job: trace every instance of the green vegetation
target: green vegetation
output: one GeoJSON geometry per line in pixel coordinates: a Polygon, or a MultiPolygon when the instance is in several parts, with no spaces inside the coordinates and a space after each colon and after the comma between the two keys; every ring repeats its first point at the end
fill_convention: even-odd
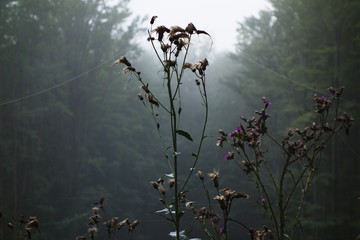
{"type": "MultiPolygon", "coordinates": [[[[348,130],[354,118],[359,118],[360,34],[360,2],[351,0],[270,0],[273,8],[239,24],[237,51],[210,58],[207,50],[191,52],[199,47],[191,42],[192,37],[211,39],[196,23],[178,27],[164,26],[160,28],[152,21],[146,42],[155,52],[143,52],[132,39],[139,33],[140,18],[131,15],[127,0],[110,7],[105,0],[51,1],[2,0],[0,7],[0,239],[98,239],[161,239],[172,238],[231,239],[288,239],[355,239],[359,234],[360,194],[356,186],[360,185],[359,128],[356,123],[348,130]],[[114,62],[124,65],[128,74],[122,74],[117,66],[110,66],[114,62]],[[251,116],[264,95],[264,108],[251,116]],[[218,136],[224,149],[215,147],[218,136]],[[335,137],[326,138],[339,130],[335,137]],[[257,135],[248,135],[252,129],[257,135]]],[[[208,32],[216,39],[216,33],[208,32]]]]}

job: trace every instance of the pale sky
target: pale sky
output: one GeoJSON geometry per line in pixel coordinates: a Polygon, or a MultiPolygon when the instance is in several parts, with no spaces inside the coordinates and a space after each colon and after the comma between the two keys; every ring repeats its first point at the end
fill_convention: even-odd
{"type": "Polygon", "coordinates": [[[167,27],[174,25],[178,25],[184,28],[191,22],[194,24],[197,29],[206,31],[211,35],[213,42],[213,48],[217,51],[227,51],[234,50],[237,35],[236,30],[238,25],[237,22],[241,22],[245,17],[256,15],[261,10],[271,9],[271,5],[265,0],[221,0],[217,1],[209,0],[181,0],[177,1],[169,0],[131,0],[129,6],[132,12],[137,15],[148,15],[149,19],[144,23],[144,27],[149,28],[150,24],[149,23],[150,17],[155,15],[158,16],[154,25],[155,26],[164,25],[167,27]]]}

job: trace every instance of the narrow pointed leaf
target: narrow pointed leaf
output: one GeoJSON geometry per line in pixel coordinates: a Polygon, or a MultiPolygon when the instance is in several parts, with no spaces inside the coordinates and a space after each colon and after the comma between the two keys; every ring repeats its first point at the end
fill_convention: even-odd
{"type": "Polygon", "coordinates": [[[179,130],[176,131],[176,133],[182,136],[191,141],[193,141],[193,140],[190,134],[187,132],[179,129],[179,130]]]}

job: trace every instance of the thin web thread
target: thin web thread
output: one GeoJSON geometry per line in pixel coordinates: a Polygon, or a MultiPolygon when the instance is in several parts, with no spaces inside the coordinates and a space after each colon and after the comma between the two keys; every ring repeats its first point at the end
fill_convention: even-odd
{"type": "Polygon", "coordinates": [[[97,69],[116,58],[118,56],[124,53],[125,51],[126,50],[121,50],[121,51],[112,57],[93,67],[85,71],[80,74],[58,84],[56,84],[50,87],[34,93],[21,97],[10,100],[0,103],[0,107],[6,105],[18,102],[23,101],[30,98],[46,93],[64,85],[65,85],[80,78],[85,75],[97,69]]]}

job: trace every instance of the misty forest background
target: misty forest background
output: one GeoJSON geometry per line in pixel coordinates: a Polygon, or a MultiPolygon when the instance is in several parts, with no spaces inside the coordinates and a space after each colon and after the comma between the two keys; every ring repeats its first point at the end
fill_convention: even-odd
{"type": "MultiPolygon", "coordinates": [[[[158,135],[150,115],[136,96],[139,91],[136,81],[129,82],[129,77],[121,74],[121,68],[111,68],[112,60],[121,55],[126,55],[141,72],[144,80],[161,89],[163,81],[154,55],[135,39],[146,42],[146,30],[139,27],[144,18],[133,16],[127,6],[130,1],[121,1],[118,5],[109,7],[101,0],[65,1],[51,1],[1,0],[0,6],[0,210],[3,215],[0,224],[0,239],[16,239],[15,233],[6,224],[22,216],[38,216],[41,234],[34,233],[33,239],[73,239],[78,235],[87,235],[87,219],[91,213],[91,204],[104,195],[106,199],[105,207],[108,214],[140,220],[141,225],[133,234],[133,239],[167,239],[172,226],[152,212],[160,208],[157,195],[148,183],[169,171],[167,162],[163,159],[158,135]]],[[[271,100],[271,131],[278,136],[284,136],[289,127],[302,127],[313,118],[312,97],[316,89],[324,93],[327,87],[346,86],[341,108],[359,120],[360,86],[360,0],[270,0],[274,9],[261,12],[258,17],[250,17],[238,25],[238,36],[236,50],[230,53],[220,53],[208,58],[209,48],[203,46],[193,53],[192,59],[209,58],[210,65],[207,72],[207,86],[210,105],[210,116],[206,142],[198,168],[206,173],[218,168],[225,183],[250,194],[250,198],[238,203],[234,216],[254,229],[267,223],[257,205],[258,197],[245,175],[224,158],[224,150],[215,147],[218,129],[232,130],[240,121],[238,117],[251,115],[261,104],[263,95],[271,100]]],[[[356,123],[349,136],[341,134],[332,141],[323,154],[319,173],[306,200],[302,239],[355,239],[360,232],[360,155],[360,127],[356,123]]],[[[183,123],[189,129],[196,130],[199,116],[198,96],[190,94],[196,87],[193,79],[183,82],[189,94],[183,100],[188,117],[183,123]]],[[[247,231],[238,226],[232,226],[234,239],[249,239],[247,231]]],[[[191,185],[193,190],[200,188],[195,180],[191,185]]],[[[277,156],[270,156],[275,161],[282,159],[277,156]]],[[[198,202],[206,200],[199,197],[198,202]]]]}

